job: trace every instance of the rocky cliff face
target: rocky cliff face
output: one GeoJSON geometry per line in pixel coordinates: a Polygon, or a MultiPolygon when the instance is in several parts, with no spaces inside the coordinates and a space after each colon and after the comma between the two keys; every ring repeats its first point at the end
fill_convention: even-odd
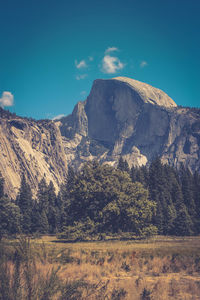
{"type": "Polygon", "coordinates": [[[0,121],[0,171],[5,180],[5,190],[11,197],[15,198],[19,189],[21,181],[21,175],[24,174],[31,187],[34,194],[36,193],[39,181],[44,177],[48,183],[51,179],[57,191],[59,185],[63,182],[67,172],[67,165],[65,157],[61,134],[55,123],[51,121],[40,121],[36,122],[32,120],[25,119],[12,116],[1,116],[0,121]]]}
{"type": "Polygon", "coordinates": [[[63,138],[65,151],[68,163],[78,167],[85,161],[96,159],[102,162],[106,162],[112,165],[116,165],[120,155],[124,157],[130,165],[140,166],[149,162],[157,156],[161,157],[163,161],[178,167],[183,163],[193,171],[200,170],[200,153],[199,149],[200,139],[200,117],[199,110],[194,110],[187,108],[178,108],[175,102],[164,92],[147,84],[129,78],[119,77],[108,80],[95,80],[90,93],[86,101],[78,103],[73,112],[69,117],[63,118],[59,124],[63,138]]]}
{"type": "Polygon", "coordinates": [[[34,193],[36,192],[39,181],[45,176],[47,182],[52,181],[57,189],[64,180],[67,172],[67,166],[71,165],[78,169],[85,162],[95,159],[103,163],[105,162],[113,166],[117,165],[120,156],[126,159],[130,166],[140,166],[148,163],[157,156],[161,157],[163,161],[178,168],[182,163],[194,171],[200,171],[200,109],[179,108],[172,99],[162,91],[144,83],[126,77],[119,77],[114,79],[104,80],[95,80],[88,98],[84,102],[80,102],[76,105],[72,114],[57,121],[35,121],[21,118],[7,114],[1,109],[0,114],[0,171],[5,179],[6,189],[10,196],[15,197],[20,185],[20,176],[24,173],[34,193]]]}

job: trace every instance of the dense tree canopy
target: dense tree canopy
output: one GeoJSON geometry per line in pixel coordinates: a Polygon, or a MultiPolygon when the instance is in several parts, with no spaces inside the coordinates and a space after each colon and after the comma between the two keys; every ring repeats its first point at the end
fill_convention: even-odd
{"type": "Polygon", "coordinates": [[[67,180],[61,187],[57,196],[52,182],[47,183],[44,177],[39,184],[37,196],[34,200],[31,191],[23,175],[20,189],[15,203],[6,197],[3,190],[4,180],[0,174],[0,238],[6,234],[14,234],[18,232],[29,233],[39,232],[43,234],[50,233],[61,233],[69,239],[84,239],[88,237],[107,234],[111,235],[127,233],[137,236],[144,236],[156,233],[167,235],[191,235],[200,233],[200,173],[192,174],[187,168],[181,167],[179,171],[168,165],[163,165],[158,157],[148,167],[134,168],[129,169],[127,162],[120,158],[118,167],[114,168],[108,165],[100,165],[97,161],[86,163],[78,173],[69,167],[67,180]]]}
{"type": "Polygon", "coordinates": [[[148,192],[139,182],[133,183],[131,180],[130,176],[127,172],[115,169],[107,165],[100,166],[96,161],[85,165],[79,173],[75,177],[73,186],[69,186],[67,190],[65,202],[67,203],[66,209],[66,213],[69,217],[68,222],[71,226],[74,222],[83,221],[88,218],[96,224],[96,230],[102,232],[110,232],[115,233],[119,231],[133,232],[139,235],[150,226],[152,217],[155,212],[155,203],[148,199],[148,192]]]}
{"type": "Polygon", "coordinates": [[[4,181],[0,173],[0,241],[4,235],[17,233],[20,231],[21,219],[20,211],[19,207],[12,202],[8,197],[4,195],[4,189],[3,187],[4,181]]]}

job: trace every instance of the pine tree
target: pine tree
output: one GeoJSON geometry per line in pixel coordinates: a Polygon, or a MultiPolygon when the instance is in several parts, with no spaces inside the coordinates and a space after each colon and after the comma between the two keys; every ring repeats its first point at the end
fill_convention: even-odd
{"type": "Polygon", "coordinates": [[[69,166],[68,169],[67,179],[66,183],[67,189],[68,190],[72,189],[74,185],[76,177],[75,171],[74,171],[73,167],[69,166]]]}
{"type": "Polygon", "coordinates": [[[185,204],[187,208],[190,215],[195,221],[196,219],[196,207],[194,199],[194,190],[193,181],[193,177],[190,171],[182,165],[180,169],[180,176],[182,188],[183,198],[185,204]]]}
{"type": "Polygon", "coordinates": [[[186,206],[183,203],[179,208],[177,212],[177,216],[175,220],[175,224],[174,229],[176,235],[182,236],[186,236],[191,235],[194,233],[193,230],[193,223],[189,214],[188,213],[186,206]]]}
{"type": "Polygon", "coordinates": [[[48,216],[47,218],[49,211],[49,206],[48,191],[48,187],[44,178],[39,182],[38,188],[37,197],[38,206],[37,204],[38,215],[39,219],[38,218],[38,223],[37,227],[39,228],[40,232],[44,233],[48,233],[49,231],[48,216]]]}
{"type": "Polygon", "coordinates": [[[11,234],[15,234],[19,232],[20,230],[20,219],[21,219],[19,207],[13,203],[5,196],[0,198],[0,241],[4,235],[11,234]]]}
{"type": "Polygon", "coordinates": [[[160,159],[156,158],[151,164],[149,168],[149,184],[148,182],[150,197],[151,200],[156,202],[157,204],[157,211],[155,216],[154,217],[154,223],[158,228],[158,230],[160,234],[164,234],[164,231],[166,231],[166,225],[165,227],[166,222],[165,213],[167,206],[166,198],[165,195],[166,189],[166,185],[164,173],[164,169],[160,159]]]}
{"type": "Polygon", "coordinates": [[[126,160],[123,159],[122,156],[120,156],[117,168],[122,171],[128,172],[129,174],[130,171],[129,166],[126,160]]]}
{"type": "Polygon", "coordinates": [[[38,187],[37,198],[39,206],[40,213],[43,209],[47,215],[49,207],[48,198],[48,188],[47,184],[45,180],[45,178],[41,178],[43,179],[39,182],[38,187]]]}
{"type": "Polygon", "coordinates": [[[175,232],[175,224],[177,216],[177,213],[174,205],[172,202],[172,204],[167,206],[167,211],[165,212],[166,214],[167,224],[166,224],[167,226],[166,227],[165,234],[168,234],[173,235],[175,232]]]}
{"type": "Polygon", "coordinates": [[[58,208],[56,205],[56,198],[55,189],[53,184],[51,180],[50,182],[47,189],[48,189],[48,210],[47,215],[49,226],[49,232],[52,233],[56,232],[58,228],[58,215],[59,213],[58,208]]]}
{"type": "Polygon", "coordinates": [[[132,182],[136,182],[137,180],[137,168],[133,166],[132,167],[130,171],[130,175],[132,182]]]}
{"type": "Polygon", "coordinates": [[[0,197],[1,199],[4,195],[4,180],[1,174],[1,171],[0,174],[0,197]]]}
{"type": "Polygon", "coordinates": [[[199,234],[200,232],[200,174],[197,172],[195,172],[193,176],[194,192],[194,198],[196,209],[196,217],[197,219],[196,218],[195,230],[196,234],[199,234]]]}
{"type": "Polygon", "coordinates": [[[67,225],[67,217],[65,207],[65,205],[64,196],[62,196],[67,194],[63,191],[66,190],[64,186],[61,186],[60,191],[57,196],[56,201],[56,206],[58,210],[58,217],[57,224],[58,232],[60,232],[64,229],[62,228],[67,225]]]}
{"type": "Polygon", "coordinates": [[[21,223],[22,232],[27,233],[31,233],[32,231],[32,212],[33,206],[32,193],[30,187],[26,181],[24,174],[22,177],[20,191],[19,189],[19,193],[16,199],[16,203],[19,207],[21,212],[22,218],[22,225],[21,223]]]}

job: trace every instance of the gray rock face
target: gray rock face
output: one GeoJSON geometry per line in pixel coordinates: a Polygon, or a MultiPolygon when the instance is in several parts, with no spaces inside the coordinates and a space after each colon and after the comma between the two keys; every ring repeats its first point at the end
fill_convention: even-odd
{"type": "Polygon", "coordinates": [[[163,161],[178,167],[183,163],[193,171],[200,170],[200,153],[199,149],[200,139],[200,119],[199,110],[194,110],[187,108],[178,108],[175,102],[164,92],[147,84],[129,78],[121,77],[107,80],[95,80],[90,93],[86,101],[78,104],[79,108],[75,107],[74,112],[66,118],[62,119],[60,127],[64,142],[65,151],[68,163],[78,167],[85,161],[96,159],[113,165],[117,164],[120,155],[126,159],[130,165],[140,166],[148,163],[157,156],[161,157],[163,161]],[[73,135],[65,134],[71,130],[73,131],[73,135]]]}
{"type": "Polygon", "coordinates": [[[125,77],[117,77],[113,79],[116,80],[117,80],[127,84],[128,85],[138,94],[145,103],[148,103],[162,106],[167,107],[175,107],[177,106],[175,102],[165,93],[162,90],[155,88],[148,84],[129,78],[125,77]]]}
{"type": "Polygon", "coordinates": [[[51,180],[52,181],[57,192],[61,183],[64,182],[67,172],[67,163],[63,146],[62,138],[59,129],[53,121],[42,121],[34,122],[36,121],[11,116],[9,119],[1,116],[0,121],[0,171],[5,181],[5,192],[14,199],[18,192],[21,182],[21,177],[23,173],[35,196],[39,182],[44,176],[48,184],[51,180]]]}
{"type": "Polygon", "coordinates": [[[200,171],[200,109],[178,108],[174,101],[163,92],[149,85],[129,78],[120,77],[107,80],[95,80],[88,98],[84,102],[80,102],[76,105],[72,114],[57,121],[35,121],[14,116],[0,109],[0,171],[5,179],[6,192],[14,198],[18,191],[20,184],[20,176],[24,173],[34,193],[37,191],[38,182],[45,176],[47,182],[52,181],[57,191],[66,176],[68,165],[78,168],[86,161],[97,160],[102,163],[106,162],[111,165],[116,166],[121,155],[126,159],[130,166],[140,166],[150,163],[157,155],[166,163],[178,167],[183,163],[193,171],[200,171]]]}

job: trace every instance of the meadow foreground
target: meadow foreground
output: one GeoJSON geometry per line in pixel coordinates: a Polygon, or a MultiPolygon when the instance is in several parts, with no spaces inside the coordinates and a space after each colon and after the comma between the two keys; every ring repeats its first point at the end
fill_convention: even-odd
{"type": "Polygon", "coordinates": [[[120,299],[135,300],[139,299],[146,300],[154,299],[158,300],[173,299],[200,299],[200,241],[199,237],[174,238],[168,237],[155,237],[147,240],[137,241],[80,242],[74,243],[67,243],[61,242],[54,237],[45,236],[42,238],[34,239],[29,239],[21,237],[18,242],[14,241],[4,241],[4,245],[1,249],[6,248],[6,255],[1,256],[1,276],[0,299],[5,299],[5,291],[7,294],[6,299],[60,299],[64,300],[95,299],[120,299]],[[19,298],[13,298],[15,293],[19,298]]]}

